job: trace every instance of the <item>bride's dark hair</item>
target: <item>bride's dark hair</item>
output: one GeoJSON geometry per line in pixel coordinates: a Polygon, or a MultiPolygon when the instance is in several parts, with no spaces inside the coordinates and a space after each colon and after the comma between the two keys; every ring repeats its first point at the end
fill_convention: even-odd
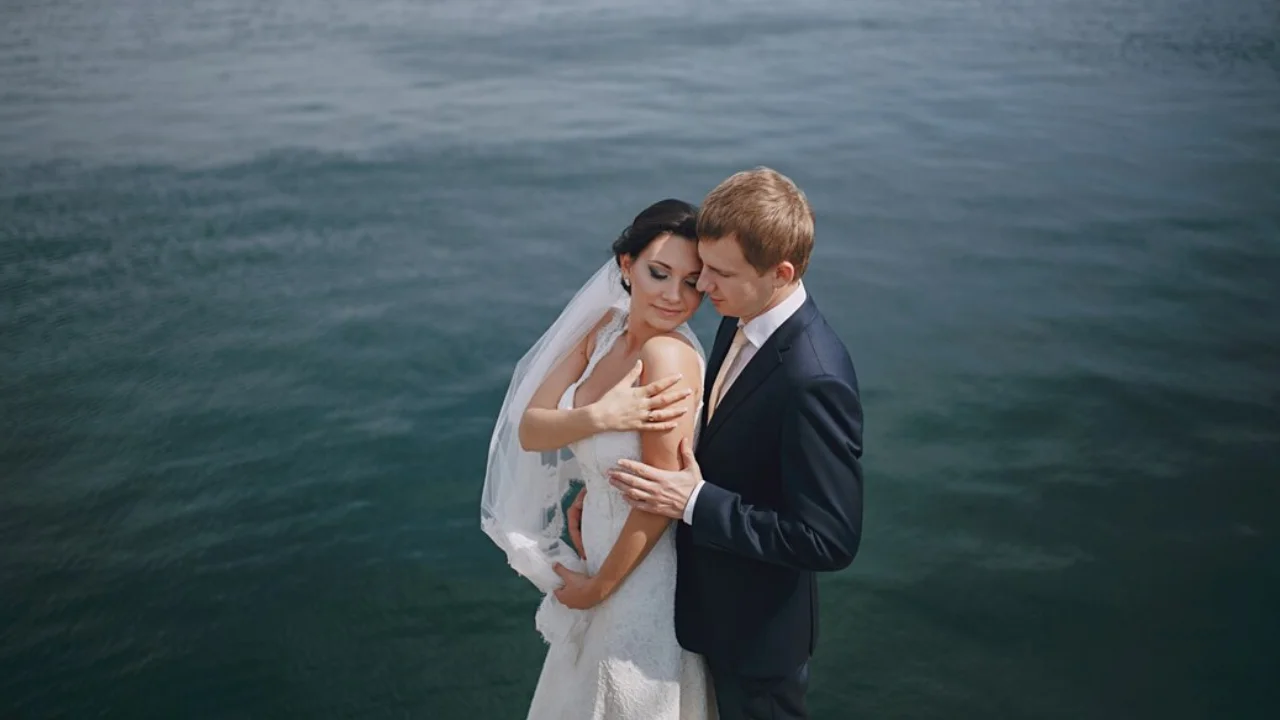
{"type": "MultiPolygon", "coordinates": [[[[647,248],[652,241],[665,232],[680,236],[690,241],[696,241],[697,207],[681,200],[669,198],[656,202],[639,213],[628,227],[623,230],[611,247],[618,262],[625,255],[634,259],[647,248]]],[[[624,278],[621,285],[630,294],[630,287],[624,278]]]]}

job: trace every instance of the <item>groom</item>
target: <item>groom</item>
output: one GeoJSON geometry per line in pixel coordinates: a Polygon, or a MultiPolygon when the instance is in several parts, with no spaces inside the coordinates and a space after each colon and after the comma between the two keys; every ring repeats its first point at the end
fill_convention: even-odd
{"type": "Polygon", "coordinates": [[[680,645],[707,658],[721,718],[805,718],[810,658],[817,642],[819,605],[815,572],[840,570],[851,564],[860,543],[862,518],[862,413],[855,370],[844,345],[827,323],[801,282],[813,249],[814,219],[806,197],[790,179],[766,167],[731,175],[705,198],[697,220],[698,249],[703,265],[698,285],[723,316],[707,366],[705,403],[696,455],[683,445],[681,471],[667,471],[621,459],[611,479],[634,507],[680,520],[677,532],[676,630],[680,645]]]}

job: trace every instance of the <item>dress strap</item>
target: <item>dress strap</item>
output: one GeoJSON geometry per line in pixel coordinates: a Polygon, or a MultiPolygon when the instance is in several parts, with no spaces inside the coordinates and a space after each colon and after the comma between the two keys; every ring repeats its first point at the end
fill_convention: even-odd
{"type": "Polygon", "coordinates": [[[572,409],[574,396],[578,387],[586,378],[590,377],[597,364],[612,347],[617,338],[625,328],[627,315],[625,311],[615,309],[610,311],[612,317],[596,332],[594,347],[587,364],[577,380],[570,384],[560,398],[558,405],[559,409],[572,409]]]}
{"type": "Polygon", "coordinates": [[[611,318],[603,325],[596,335],[593,351],[584,370],[575,385],[579,384],[584,379],[590,376],[596,365],[609,351],[625,327],[626,319],[626,313],[620,310],[613,310],[611,314],[611,318]]]}

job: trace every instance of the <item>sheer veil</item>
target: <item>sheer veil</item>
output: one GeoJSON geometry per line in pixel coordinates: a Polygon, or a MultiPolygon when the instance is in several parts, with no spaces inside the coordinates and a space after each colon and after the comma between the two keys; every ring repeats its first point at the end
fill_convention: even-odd
{"type": "MultiPolygon", "coordinates": [[[[591,611],[574,611],[560,604],[551,593],[562,584],[552,568],[555,562],[578,572],[585,572],[585,564],[564,537],[565,519],[563,508],[575,465],[567,451],[533,452],[523,450],[518,439],[519,422],[532,396],[552,368],[590,331],[608,310],[627,311],[630,299],[620,284],[621,274],[612,257],[574,295],[559,316],[516,365],[491,438],[481,504],[481,528],[504,553],[510,566],[545,594],[536,619],[537,628],[547,642],[578,640],[591,611]]],[[[683,325],[680,330],[694,345],[701,356],[706,357],[693,332],[683,325]]]]}
{"type": "Polygon", "coordinates": [[[560,604],[551,593],[563,583],[552,569],[555,562],[582,573],[586,565],[563,537],[565,526],[563,502],[570,487],[571,463],[567,451],[531,452],[522,449],[517,433],[522,416],[535,391],[549,372],[610,309],[627,310],[628,297],[620,284],[620,272],[612,257],[574,295],[556,320],[517,363],[491,438],[481,504],[481,528],[505,554],[508,563],[519,574],[532,582],[545,596],[537,614],[536,627],[548,642],[575,639],[584,627],[588,613],[573,611],[560,604]]]}

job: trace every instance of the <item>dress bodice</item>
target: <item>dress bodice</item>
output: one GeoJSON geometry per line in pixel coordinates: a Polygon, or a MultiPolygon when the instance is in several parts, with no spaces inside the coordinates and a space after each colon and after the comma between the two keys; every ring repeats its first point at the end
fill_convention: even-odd
{"type": "MultiPolygon", "coordinates": [[[[588,495],[588,501],[597,512],[584,508],[584,515],[590,513],[595,520],[606,520],[592,524],[608,534],[608,546],[612,546],[612,540],[621,529],[629,512],[629,506],[619,491],[609,483],[606,473],[622,458],[637,460],[642,458],[639,431],[601,433],[571,444],[569,448],[576,458],[588,495]],[[598,502],[607,497],[607,503],[598,502]]],[[[559,402],[560,409],[571,409],[578,388],[584,380],[590,377],[600,360],[608,353],[625,329],[627,314],[615,310],[613,315],[597,333],[593,351],[581,376],[566,389],[559,402]]],[[[589,553],[588,564],[594,572],[604,557],[592,558],[589,553]]]]}

